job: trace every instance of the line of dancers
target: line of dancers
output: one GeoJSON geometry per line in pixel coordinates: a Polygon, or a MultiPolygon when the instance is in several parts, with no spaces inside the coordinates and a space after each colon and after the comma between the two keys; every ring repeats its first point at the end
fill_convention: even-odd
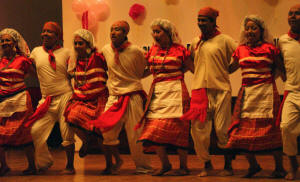
{"type": "Polygon", "coordinates": [[[136,167],[135,174],[150,174],[160,176],[172,172],[176,175],[182,176],[190,173],[187,162],[189,133],[192,137],[196,154],[204,166],[198,176],[203,177],[211,175],[214,168],[209,154],[210,136],[214,128],[216,134],[218,147],[224,152],[224,170],[220,171],[220,176],[234,176],[232,165],[236,152],[244,154],[249,164],[248,172],[243,177],[250,178],[262,170],[254,155],[260,152],[271,152],[274,157],[275,168],[270,177],[294,180],[298,169],[297,154],[297,138],[300,133],[300,71],[300,3],[291,7],[288,13],[289,32],[283,35],[274,43],[266,25],[261,17],[254,15],[247,15],[242,22],[239,44],[229,36],[221,33],[216,23],[219,11],[210,7],[200,8],[197,21],[201,35],[195,38],[188,49],[183,46],[175,26],[169,20],[158,18],[150,24],[154,44],[147,53],[128,40],[127,36],[130,31],[130,25],[125,21],[118,21],[112,24],[110,32],[111,42],[98,51],[96,47],[93,33],[84,29],[79,29],[73,33],[73,50],[62,47],[63,36],[61,28],[56,22],[45,22],[41,33],[42,45],[33,49],[30,53],[26,42],[16,30],[9,28],[3,29],[0,33],[0,155],[0,176],[6,175],[10,170],[5,158],[5,147],[20,146],[24,147],[28,162],[28,168],[23,171],[23,175],[45,174],[54,163],[46,142],[55,123],[59,124],[67,161],[66,168],[60,173],[71,175],[76,173],[74,165],[74,133],[83,141],[78,155],[85,158],[92,137],[96,137],[102,146],[107,166],[100,174],[105,175],[118,174],[123,163],[118,150],[119,134],[123,127],[126,131],[131,155],[136,167]],[[30,95],[23,80],[29,74],[38,76],[42,97],[37,108],[33,109],[30,95]],[[232,115],[231,108],[231,90],[229,74],[241,69],[242,83],[232,115]],[[178,170],[173,171],[166,149],[171,146],[177,149],[180,165],[178,170]],[[161,162],[161,168],[154,171],[150,164],[148,152],[156,152],[161,162]],[[275,81],[280,76],[285,83],[284,99],[280,101],[275,81]],[[146,95],[140,80],[150,75],[154,76],[150,90],[146,95]],[[190,98],[184,79],[184,74],[187,70],[193,73],[190,98]],[[289,168],[287,172],[283,166],[282,149],[289,159],[289,168]]]}

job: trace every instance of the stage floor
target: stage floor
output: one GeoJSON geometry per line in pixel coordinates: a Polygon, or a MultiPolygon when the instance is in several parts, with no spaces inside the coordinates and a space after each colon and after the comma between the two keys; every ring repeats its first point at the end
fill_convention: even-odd
{"type": "MultiPolygon", "coordinates": [[[[274,167],[273,158],[269,155],[259,155],[257,158],[263,170],[251,179],[244,179],[240,177],[247,172],[248,165],[244,156],[239,155],[233,162],[234,171],[235,175],[231,177],[220,177],[216,175],[223,167],[223,156],[212,156],[212,161],[217,173],[212,176],[201,178],[197,176],[203,166],[196,157],[195,155],[189,155],[188,161],[188,165],[191,171],[190,176],[173,176],[169,175],[161,177],[154,177],[150,175],[135,175],[135,166],[129,155],[122,155],[124,162],[119,175],[109,176],[104,176],[100,175],[100,171],[105,168],[105,162],[102,154],[93,155],[89,155],[84,158],[79,158],[78,153],[75,154],[75,162],[76,174],[71,176],[61,175],[58,173],[65,168],[65,155],[63,151],[59,150],[53,150],[52,152],[54,159],[54,164],[47,173],[43,175],[27,176],[21,176],[21,171],[26,168],[26,160],[22,151],[14,150],[9,150],[7,156],[8,161],[11,171],[5,176],[0,178],[0,182],[54,182],[68,181],[81,182],[124,182],[128,181],[133,182],[159,182],[186,181],[191,182],[195,181],[208,182],[214,181],[223,182],[257,182],[286,181],[283,179],[271,179],[268,177],[271,173],[274,167]]],[[[161,166],[156,155],[150,155],[152,166],[157,169],[161,166]]],[[[176,155],[170,155],[170,160],[173,166],[173,169],[177,169],[179,165],[176,155]]],[[[287,167],[287,158],[284,156],[284,163],[287,167]]],[[[297,179],[300,181],[300,177],[298,173],[297,179]]],[[[298,159],[300,161],[299,156],[298,159]]]]}

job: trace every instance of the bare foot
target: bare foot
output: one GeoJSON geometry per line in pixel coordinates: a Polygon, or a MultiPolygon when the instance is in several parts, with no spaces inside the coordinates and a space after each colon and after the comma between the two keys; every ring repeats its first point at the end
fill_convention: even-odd
{"type": "Polygon", "coordinates": [[[123,160],[121,159],[115,162],[117,163],[112,166],[112,170],[117,171],[119,171],[121,167],[123,164],[123,160]]]}
{"type": "Polygon", "coordinates": [[[288,173],[285,177],[286,180],[295,180],[296,176],[296,172],[298,171],[292,171],[288,172],[288,173]]]}
{"type": "Polygon", "coordinates": [[[206,161],[208,162],[205,162],[205,166],[203,170],[196,176],[200,177],[205,177],[211,175],[212,170],[213,172],[213,167],[210,161],[206,161]]]}
{"type": "Polygon", "coordinates": [[[74,168],[67,168],[65,169],[59,173],[62,175],[74,175],[76,172],[74,168]]]}
{"type": "Polygon", "coordinates": [[[170,163],[168,166],[166,166],[159,170],[153,173],[152,176],[160,176],[164,175],[164,174],[172,169],[172,167],[170,163]]]}

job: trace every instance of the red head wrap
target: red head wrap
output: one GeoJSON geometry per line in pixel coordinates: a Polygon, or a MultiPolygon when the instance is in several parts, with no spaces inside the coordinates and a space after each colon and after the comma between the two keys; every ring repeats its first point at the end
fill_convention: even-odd
{"type": "Polygon", "coordinates": [[[295,4],[297,5],[293,5],[290,9],[294,8],[299,9],[300,9],[300,4],[295,4]]]}
{"type": "Polygon", "coordinates": [[[198,17],[199,15],[201,16],[205,16],[210,18],[214,20],[214,22],[219,15],[219,11],[210,7],[203,7],[205,8],[201,8],[198,13],[198,17]]]}
{"type": "Polygon", "coordinates": [[[129,22],[127,22],[123,20],[119,21],[118,21],[112,24],[114,25],[111,26],[118,26],[123,29],[126,35],[127,35],[130,29],[130,27],[128,23],[129,22]]]}
{"type": "Polygon", "coordinates": [[[56,22],[48,21],[50,22],[46,22],[43,27],[44,30],[46,28],[52,30],[54,32],[55,32],[58,37],[58,39],[62,41],[63,39],[63,35],[62,30],[59,24],[56,22]]]}

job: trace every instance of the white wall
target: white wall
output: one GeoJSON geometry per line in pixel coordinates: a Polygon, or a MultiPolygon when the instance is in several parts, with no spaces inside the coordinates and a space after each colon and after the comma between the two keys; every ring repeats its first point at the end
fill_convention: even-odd
{"type": "MultiPolygon", "coordinates": [[[[122,19],[128,21],[131,27],[130,32],[128,36],[130,41],[142,47],[144,45],[151,45],[153,41],[149,26],[152,20],[159,17],[168,19],[176,25],[183,44],[185,45],[191,41],[194,37],[198,36],[200,32],[197,26],[197,13],[201,7],[208,6],[214,7],[220,11],[220,15],[217,20],[217,23],[220,28],[220,31],[231,36],[238,41],[241,21],[247,14],[259,14],[264,20],[275,38],[288,31],[287,14],[290,7],[300,1],[298,0],[178,0],[178,5],[167,5],[164,0],[105,0],[110,5],[111,13],[109,18],[104,22],[99,22],[97,26],[91,30],[95,35],[97,42],[97,47],[100,48],[104,45],[110,42],[109,35],[111,23],[122,19]],[[143,25],[137,25],[132,21],[128,15],[129,7],[135,3],[140,3],[146,7],[147,15],[143,25]]],[[[62,0],[63,6],[63,24],[65,47],[72,48],[72,34],[76,29],[81,28],[81,21],[77,19],[71,8],[72,0],[62,0]]],[[[233,95],[237,95],[241,82],[240,70],[231,76],[231,80],[233,91],[233,95]]],[[[144,88],[148,90],[151,83],[151,77],[143,80],[144,88]]],[[[191,73],[187,73],[185,79],[189,89],[192,77],[191,73]]],[[[278,81],[278,87],[281,94],[284,86],[281,81],[278,81]]]]}

